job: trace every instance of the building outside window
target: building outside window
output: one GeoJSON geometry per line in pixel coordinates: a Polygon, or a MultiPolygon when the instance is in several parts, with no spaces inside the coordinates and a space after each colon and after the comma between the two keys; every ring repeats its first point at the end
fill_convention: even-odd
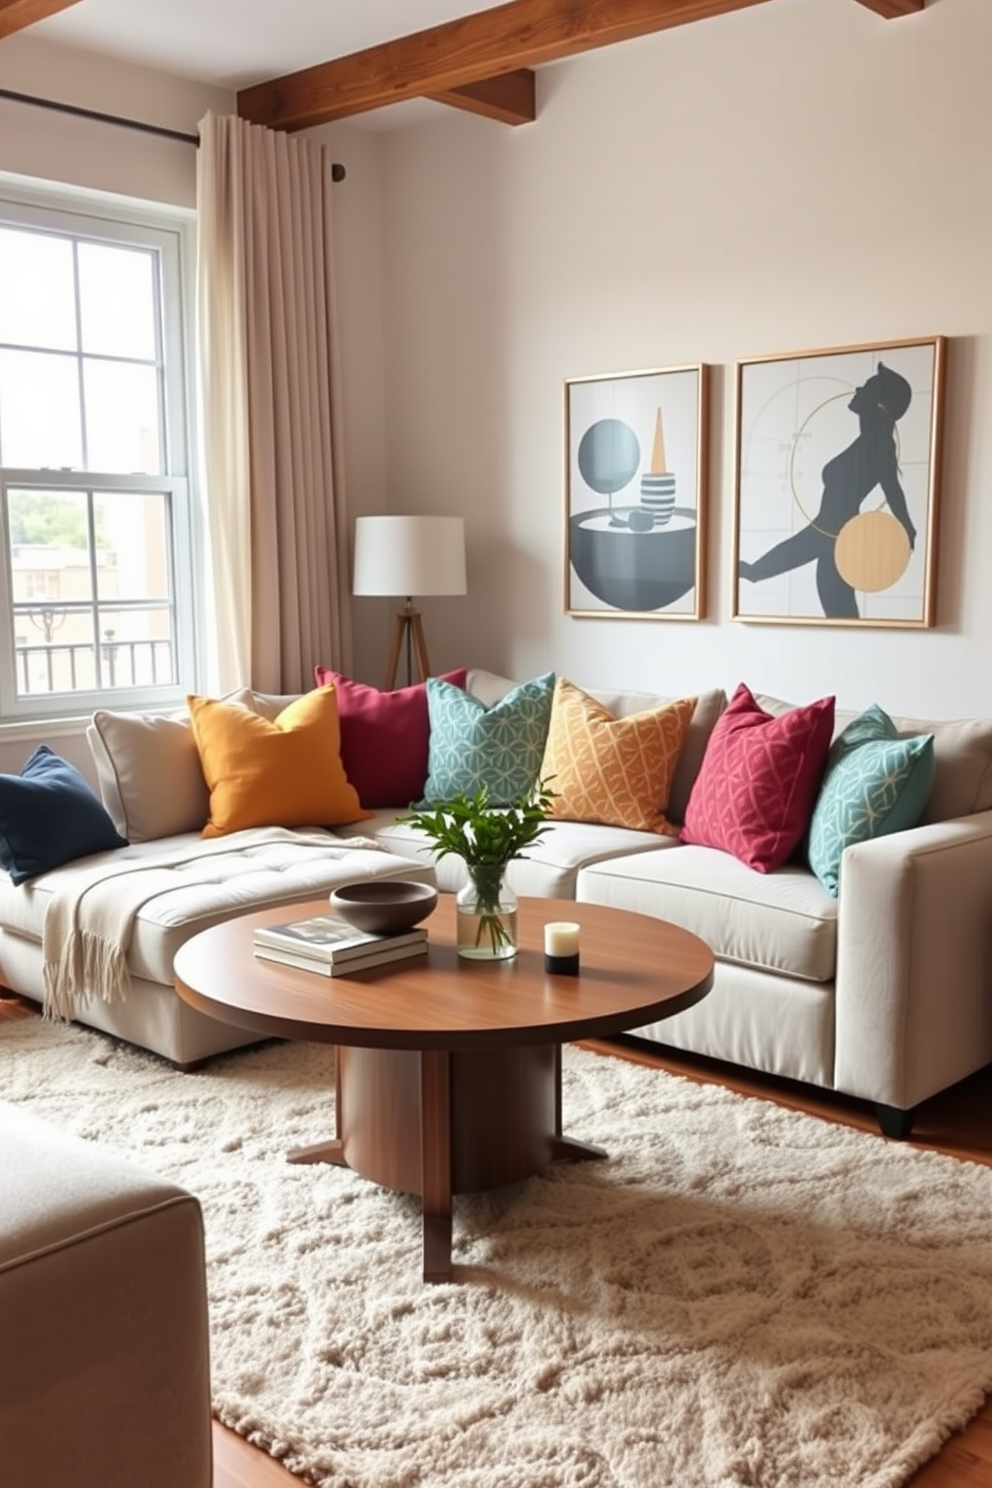
{"type": "Polygon", "coordinates": [[[0,715],[9,719],[85,713],[95,707],[168,706],[196,687],[196,549],[191,494],[183,295],[189,226],[184,220],[140,212],[110,215],[104,203],[82,202],[72,211],[26,199],[6,199],[0,182],[0,595],[0,715]]]}

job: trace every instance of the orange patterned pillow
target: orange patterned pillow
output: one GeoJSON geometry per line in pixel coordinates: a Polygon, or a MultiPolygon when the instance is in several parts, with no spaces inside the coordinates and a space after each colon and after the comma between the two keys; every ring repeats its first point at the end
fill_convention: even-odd
{"type": "Polygon", "coordinates": [[[697,699],[682,698],[619,719],[605,707],[566,679],[557,679],[549,732],[540,776],[556,794],[548,815],[557,818],[600,823],[675,835],[665,815],[672,779],[697,699]]]}
{"type": "Polygon", "coordinates": [[[330,684],[303,695],[271,720],[233,704],[191,695],[187,699],[193,732],[210,796],[210,817],[201,835],[211,838],[255,826],[329,826],[364,821],[370,814],[362,809],[356,792],[347,779],[340,759],[340,734],[335,688],[330,684]]]}

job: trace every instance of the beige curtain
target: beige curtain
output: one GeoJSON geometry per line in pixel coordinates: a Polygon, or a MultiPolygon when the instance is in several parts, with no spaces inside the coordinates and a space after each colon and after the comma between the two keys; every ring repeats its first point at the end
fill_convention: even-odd
{"type": "Polygon", "coordinates": [[[216,684],[222,690],[248,685],[266,692],[295,692],[312,686],[315,663],[348,671],[351,660],[346,518],[340,449],[340,388],[337,356],[331,246],[331,158],[325,146],[210,113],[199,125],[197,309],[201,441],[213,578],[216,684]]]}

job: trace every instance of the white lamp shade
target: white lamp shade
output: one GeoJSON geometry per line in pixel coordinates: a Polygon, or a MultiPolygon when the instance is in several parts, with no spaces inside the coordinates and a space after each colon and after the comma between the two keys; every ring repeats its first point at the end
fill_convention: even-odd
{"type": "Polygon", "coordinates": [[[373,516],[356,518],[353,590],[354,595],[407,596],[461,595],[466,593],[464,520],[457,517],[400,516],[373,516]]]}

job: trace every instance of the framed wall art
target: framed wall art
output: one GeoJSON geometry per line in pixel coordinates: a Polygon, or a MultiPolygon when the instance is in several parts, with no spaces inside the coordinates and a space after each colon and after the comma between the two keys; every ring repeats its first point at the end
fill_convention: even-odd
{"type": "Polygon", "coordinates": [[[704,613],[707,367],[701,364],[648,371],[571,379],[565,382],[565,610],[573,616],[696,620],[704,613]]]}
{"type": "Polygon", "coordinates": [[[934,337],[743,360],[737,363],[736,412],[736,486],[732,618],[747,621],[925,628],[934,625],[939,472],[945,340],[934,337]]]}

